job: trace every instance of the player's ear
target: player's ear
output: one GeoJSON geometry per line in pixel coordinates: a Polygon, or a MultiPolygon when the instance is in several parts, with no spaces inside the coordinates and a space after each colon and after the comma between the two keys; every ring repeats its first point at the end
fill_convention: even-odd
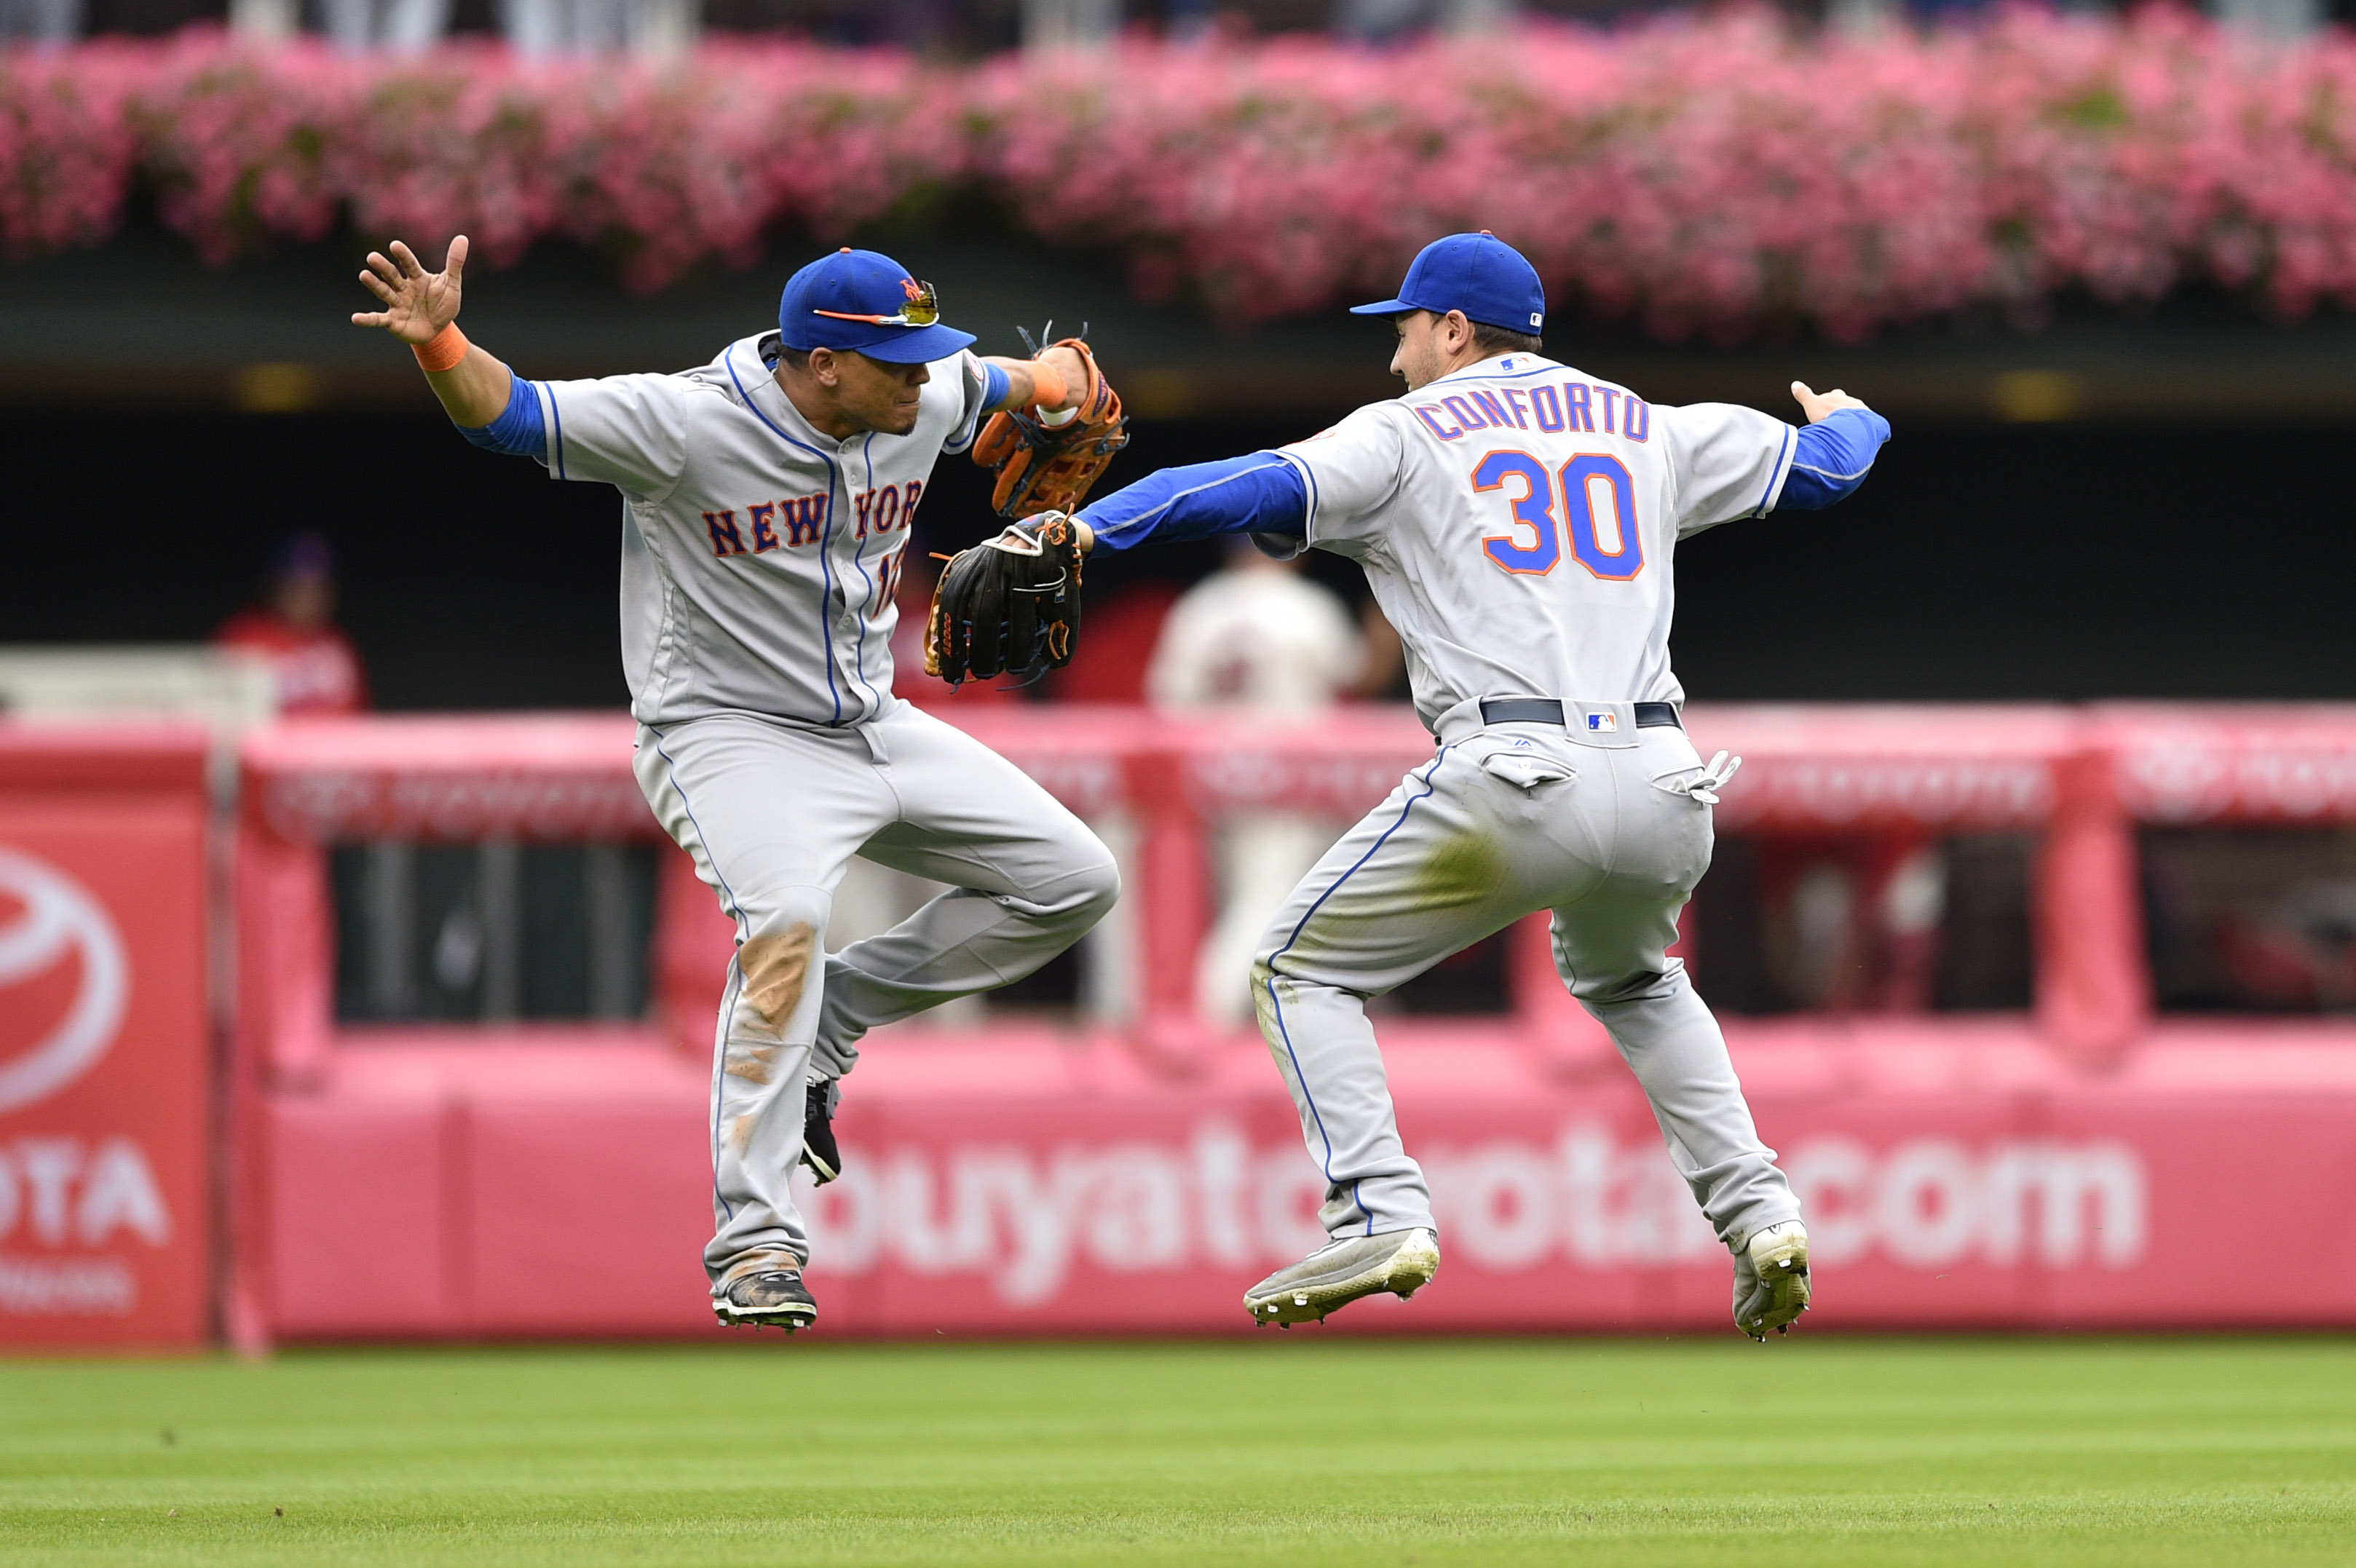
{"type": "Polygon", "coordinates": [[[820,384],[829,388],[839,387],[841,379],[841,368],[836,358],[835,351],[826,347],[819,347],[810,349],[808,361],[809,371],[820,384]]]}

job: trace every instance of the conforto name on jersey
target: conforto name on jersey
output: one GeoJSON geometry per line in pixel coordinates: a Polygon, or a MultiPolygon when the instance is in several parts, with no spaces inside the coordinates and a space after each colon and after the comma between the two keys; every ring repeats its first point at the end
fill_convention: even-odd
{"type": "Polygon", "coordinates": [[[1548,433],[1569,432],[1616,434],[1633,443],[1644,443],[1649,437],[1649,405],[1633,393],[1616,386],[1569,379],[1530,386],[1472,389],[1430,401],[1410,401],[1408,405],[1431,433],[1447,442],[1483,429],[1535,430],[1548,433]]]}

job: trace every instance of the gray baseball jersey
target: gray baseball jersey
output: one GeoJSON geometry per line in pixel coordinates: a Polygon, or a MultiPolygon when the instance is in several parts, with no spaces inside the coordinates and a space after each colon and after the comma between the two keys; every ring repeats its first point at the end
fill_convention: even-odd
{"type": "Polygon", "coordinates": [[[1304,480],[1307,542],[1356,559],[1408,652],[1417,707],[1440,748],[1311,870],[1262,938],[1251,976],[1258,1019],[1328,1186],[1323,1219],[1335,1237],[1437,1226],[1423,1173],[1403,1148],[1365,1001],[1533,911],[1549,910],[1562,981],[1611,1036],[1649,1097],[1673,1162],[1729,1246],[1798,1213],[1790,1187],[1758,1136],[1717,1024],[1674,956],[1677,913],[1709,863],[1715,783],[1681,728],[1658,705],[1682,699],[1668,657],[1676,542],[1702,528],[1772,509],[1790,472],[1797,432],[1762,412],[1725,405],[1664,408],[1540,356],[1497,357],[1349,416],[1324,434],[1282,451],[1304,480]],[[1560,720],[1485,717],[1483,699],[1556,699],[1560,720]]]}
{"type": "Polygon", "coordinates": [[[1677,539],[1717,524],[1772,510],[1793,461],[1794,429],[1756,410],[1724,404],[1655,407],[1626,389],[1536,355],[1514,354],[1484,360],[1393,400],[1364,406],[1319,436],[1283,449],[1309,488],[1308,544],[1359,560],[1376,600],[1404,641],[1418,709],[1428,725],[1465,699],[1504,695],[1581,698],[1607,702],[1683,699],[1667,653],[1674,603],[1673,553],[1677,539]]]}
{"type": "Polygon", "coordinates": [[[809,1240],[787,1192],[803,1140],[806,1075],[847,1072],[868,1028],[1023,976],[1069,945],[1112,904],[1119,880],[1110,855],[1084,825],[1010,763],[893,695],[894,582],[905,541],[937,457],[969,446],[984,412],[990,377],[969,352],[931,364],[913,432],[830,438],[810,427],[775,382],[773,334],[734,342],[707,367],[683,373],[534,384],[547,435],[543,460],[555,478],[607,482],[625,493],[621,638],[639,728],[637,775],[650,804],[739,929],[718,1015],[712,1100],[715,1233],[704,1259],[715,1293],[744,1275],[809,1261],[809,1240]],[[854,854],[955,885],[893,930],[826,954],[832,894],[854,854]]]}
{"type": "Polygon", "coordinates": [[[839,440],[812,429],[774,380],[776,333],[731,343],[711,364],[687,372],[531,383],[541,401],[551,475],[612,484],[625,493],[620,622],[625,668],[638,720],[658,725],[723,711],[752,712],[827,725],[854,723],[881,714],[891,702],[894,578],[906,538],[937,456],[969,447],[985,411],[986,369],[969,351],[930,365],[915,430],[904,436],[867,432],[839,440]]]}

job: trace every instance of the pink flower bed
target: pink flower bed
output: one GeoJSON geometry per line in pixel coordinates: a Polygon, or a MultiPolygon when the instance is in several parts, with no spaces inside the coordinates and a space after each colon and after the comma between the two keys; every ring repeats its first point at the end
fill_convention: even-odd
{"type": "Polygon", "coordinates": [[[344,215],[370,238],[402,236],[423,251],[464,230],[490,264],[515,261],[535,240],[556,235],[615,244],[632,286],[658,290],[707,257],[744,265],[758,255],[764,229],[783,222],[830,239],[880,215],[922,182],[968,178],[970,135],[961,82],[895,55],[756,43],[711,48],[673,70],[648,70],[614,60],[526,65],[496,48],[455,46],[419,57],[345,58],[314,43],[262,50],[202,29],[159,46],[95,45],[57,53],[0,51],[0,250],[12,256],[102,240],[116,224],[134,170],[153,184],[163,220],[216,263],[270,239],[316,241],[344,215]]]}
{"type": "Polygon", "coordinates": [[[980,161],[1043,237],[1134,246],[1139,286],[1149,293],[1192,282],[1221,310],[1253,317],[1312,308],[1347,292],[1390,288],[1419,245],[1439,232],[1487,227],[1530,253],[1554,293],[1607,314],[1634,311],[1657,333],[1736,332],[1770,316],[1804,316],[1836,336],[1973,303],[2029,303],[2075,284],[2110,300],[2149,299],[2190,278],[2258,289],[2286,313],[2356,293],[2356,48],[2336,34],[2286,51],[2245,45],[2184,14],[2150,10],[2126,23],[2020,10],[1971,30],[1863,41],[1794,32],[1759,14],[1671,22],[1617,35],[1538,27],[1489,42],[1373,55],[1315,41],[1195,51],[1132,47],[1106,67],[1075,60],[985,70],[976,87],[991,129],[980,161]]]}
{"type": "Polygon", "coordinates": [[[312,46],[261,52],[204,32],[156,46],[0,54],[0,248],[14,257],[104,239],[135,175],[153,186],[165,220],[216,261],[268,240],[316,240],[344,215],[363,232],[432,247],[463,229],[494,265],[553,234],[611,245],[634,288],[658,289],[705,260],[745,265],[779,225],[834,240],[931,182],[987,188],[1046,241],[1120,249],[1147,296],[1193,287],[1222,315],[1249,320],[1320,308],[1350,292],[1389,288],[1419,244],[1453,229],[1491,228],[1531,254],[1559,301],[1638,317],[1657,333],[1731,335],[1779,317],[1853,337],[1886,322],[1979,304],[2024,306],[2073,287],[2115,301],[2152,299],[2190,280],[2253,292],[2286,315],[2356,296],[2356,44],[2332,34],[2288,49],[2245,43],[2166,10],[2118,22],[2020,11],[1969,30],[1847,40],[1794,31],[1760,14],[1669,22],[1613,35],[1537,26],[1493,40],[1377,53],[1317,38],[1181,48],[1136,41],[1106,54],[938,70],[897,55],[753,43],[716,44],[667,71],[607,61],[530,67],[480,46],[408,58],[342,59],[312,46]]]}
{"type": "Polygon", "coordinates": [[[70,54],[19,53],[0,55],[0,254],[15,259],[40,251],[99,242],[112,231],[119,217],[137,148],[125,107],[143,78],[143,57],[122,48],[93,46],[70,54]]]}

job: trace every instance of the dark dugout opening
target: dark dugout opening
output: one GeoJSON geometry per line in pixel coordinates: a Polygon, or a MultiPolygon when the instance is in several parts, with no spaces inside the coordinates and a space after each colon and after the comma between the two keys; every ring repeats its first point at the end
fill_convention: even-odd
{"type": "MultiPolygon", "coordinates": [[[[2345,524],[2346,435],[2336,427],[1926,426],[1903,421],[1864,489],[1838,508],[1731,524],[1679,549],[1676,665],[1694,700],[2010,700],[2105,698],[2356,699],[2356,640],[2346,634],[2356,534],[2345,524]]],[[[276,543],[298,530],[323,533],[339,554],[344,624],[361,649],[380,706],[396,709],[620,706],[624,701],[616,634],[617,498],[601,486],[552,484],[535,464],[478,453],[455,435],[420,390],[415,412],[342,411],[271,415],[107,410],[11,413],[8,567],[0,573],[0,641],[200,641],[255,594],[276,543]]],[[[1309,434],[1315,419],[1142,421],[1106,483],[1309,434]]],[[[916,546],[953,549],[988,526],[985,477],[966,461],[945,459],[924,503],[916,546]]],[[[1217,567],[1218,545],[1147,549],[1092,565],[1091,608],[1140,583],[1188,581],[1217,567]]],[[[1312,570],[1354,599],[1365,590],[1349,562],[1319,556],[1312,570]]]]}

